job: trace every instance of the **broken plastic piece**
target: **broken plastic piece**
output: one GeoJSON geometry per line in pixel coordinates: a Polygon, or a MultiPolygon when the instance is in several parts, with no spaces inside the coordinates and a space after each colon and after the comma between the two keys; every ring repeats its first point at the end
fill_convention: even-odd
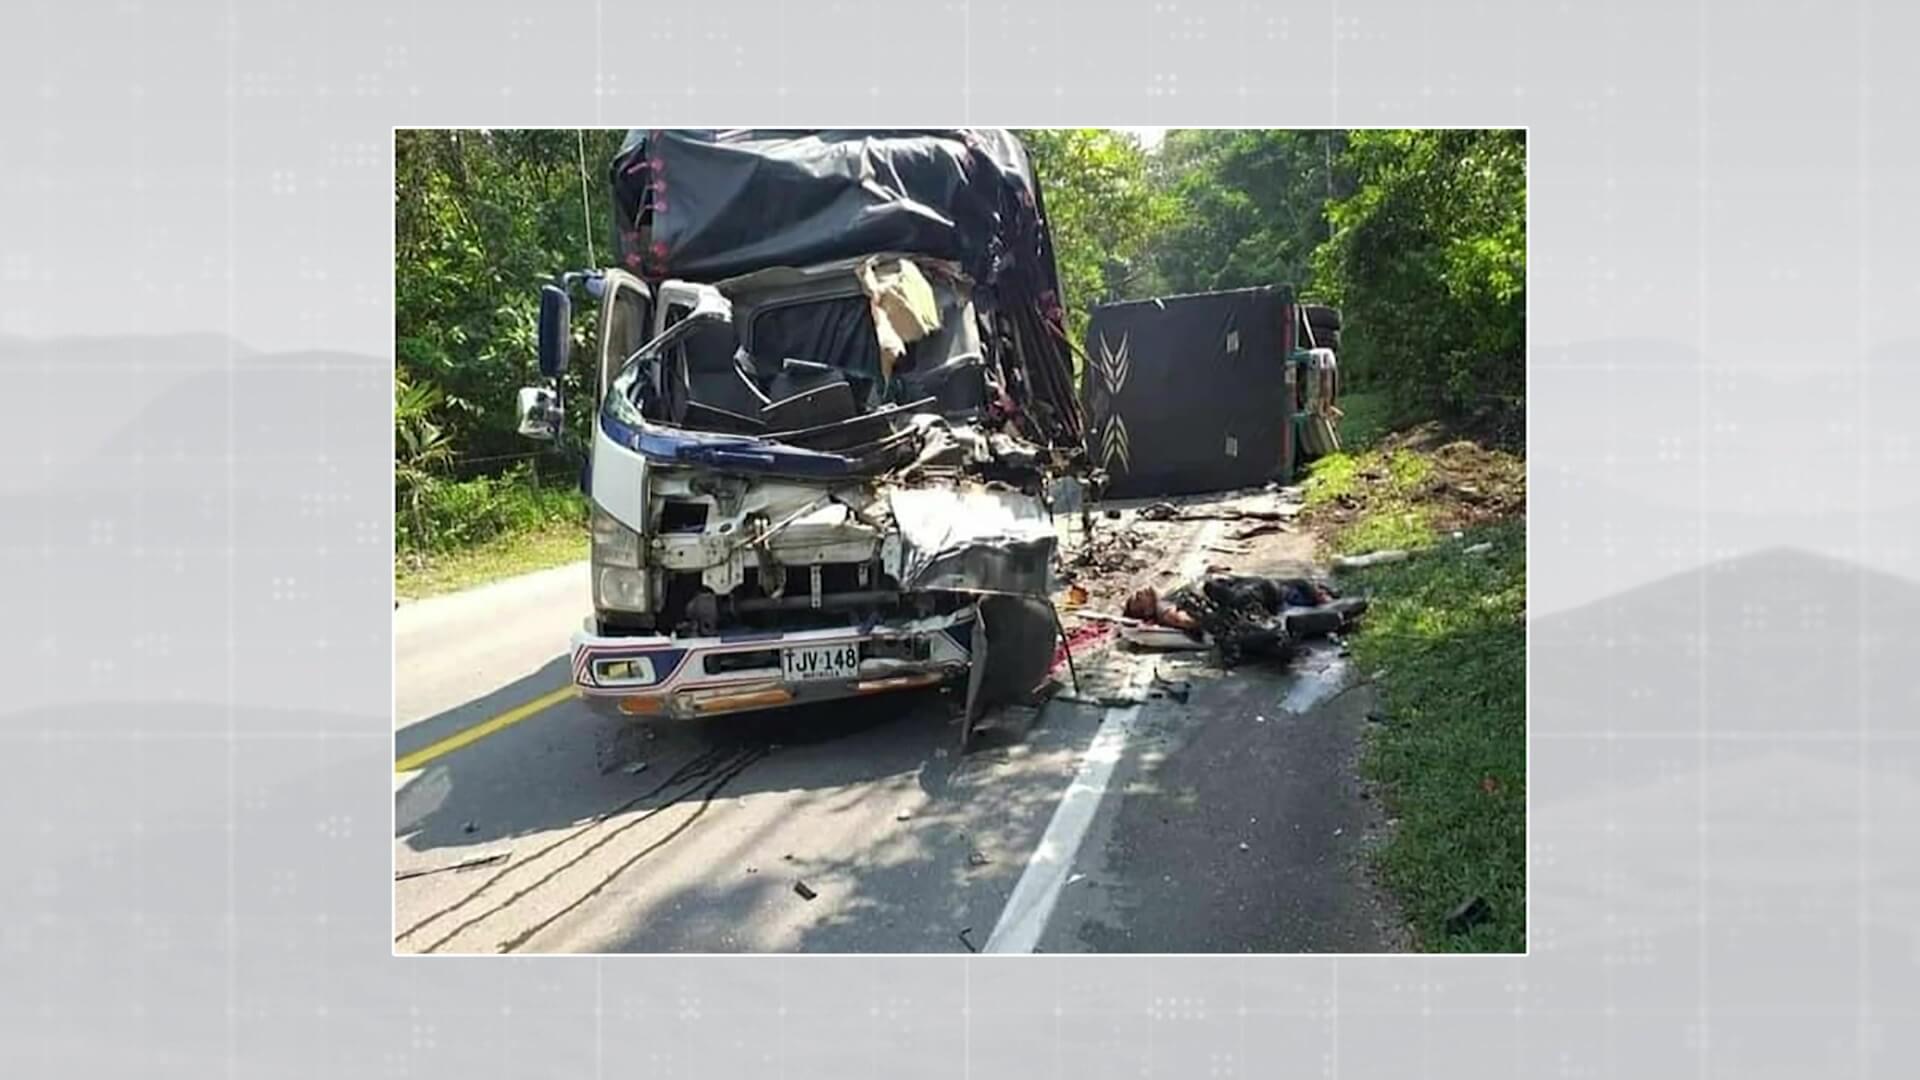
{"type": "Polygon", "coordinates": [[[1386,549],[1355,556],[1336,556],[1333,563],[1335,569],[1358,569],[1402,561],[1410,557],[1411,552],[1401,549],[1386,549]]]}
{"type": "Polygon", "coordinates": [[[1169,627],[1140,625],[1136,626],[1123,626],[1120,631],[1122,639],[1139,648],[1159,650],[1201,650],[1211,647],[1211,642],[1204,635],[1196,640],[1185,631],[1169,627]]]}
{"type": "Polygon", "coordinates": [[[1484,898],[1476,895],[1463,902],[1447,915],[1444,924],[1447,934],[1457,934],[1462,933],[1483,922],[1492,915],[1490,906],[1484,898]]]}

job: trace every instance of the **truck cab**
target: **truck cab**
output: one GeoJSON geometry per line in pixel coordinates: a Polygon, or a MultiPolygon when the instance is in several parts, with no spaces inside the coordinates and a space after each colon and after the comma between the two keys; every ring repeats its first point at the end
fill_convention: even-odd
{"type": "Polygon", "coordinates": [[[695,716],[932,685],[967,673],[981,599],[1047,595],[1055,537],[1034,449],[1012,434],[978,429],[989,391],[971,302],[944,268],[929,266],[938,324],[890,360],[878,346],[862,277],[929,275],[914,261],[881,257],[704,285],[672,280],[655,289],[617,268],[601,276],[596,393],[589,471],[593,611],[573,641],[574,680],[587,695],[611,698],[629,715],[695,716]]]}
{"type": "MultiPolygon", "coordinates": [[[[593,608],[572,640],[573,679],[583,694],[630,716],[696,717],[966,681],[970,712],[1036,686],[1052,658],[1053,509],[1073,497],[1077,418],[1037,387],[1036,364],[1071,367],[1035,338],[1034,308],[1006,289],[989,289],[960,262],[924,252],[880,250],[796,265],[772,264],[707,281],[610,268],[573,275],[542,290],[541,372],[554,378],[567,369],[572,290],[579,285],[597,302],[588,460],[593,608]]],[[[536,438],[560,437],[565,415],[557,384],[521,390],[521,431],[536,438]]]]}

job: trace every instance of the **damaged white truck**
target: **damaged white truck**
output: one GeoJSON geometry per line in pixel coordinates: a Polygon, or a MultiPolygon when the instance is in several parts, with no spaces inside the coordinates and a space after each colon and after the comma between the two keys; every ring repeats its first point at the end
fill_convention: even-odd
{"type": "Polygon", "coordinates": [[[630,716],[690,718],[965,681],[969,718],[1040,683],[1054,655],[1056,621],[1049,603],[1056,535],[1052,514],[1077,502],[1085,443],[1041,193],[1023,147],[1009,131],[632,131],[610,167],[621,267],[567,273],[542,291],[539,367],[548,384],[520,390],[520,430],[533,438],[560,439],[566,429],[561,377],[568,371],[572,296],[582,290],[599,304],[591,371],[574,373],[593,398],[585,484],[590,498],[592,611],[572,642],[572,676],[582,694],[630,716]]]}

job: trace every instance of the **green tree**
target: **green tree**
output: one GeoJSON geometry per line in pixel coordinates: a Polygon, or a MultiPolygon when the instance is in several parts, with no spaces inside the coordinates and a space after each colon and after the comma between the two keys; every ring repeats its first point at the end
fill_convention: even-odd
{"type": "MultiPolygon", "coordinates": [[[[444,428],[460,460],[491,459],[528,453],[532,447],[516,435],[513,391],[534,377],[538,286],[563,270],[587,267],[591,237],[597,262],[606,259],[607,194],[603,169],[621,138],[614,131],[406,130],[396,135],[396,364],[409,376],[445,390],[444,428]],[[583,214],[581,165],[583,144],[589,218],[583,214]]],[[[569,389],[578,389],[580,374],[575,372],[569,389]]]]}
{"type": "Polygon", "coordinates": [[[1329,199],[1350,193],[1353,181],[1342,163],[1346,134],[1336,131],[1182,129],[1169,132],[1153,158],[1153,181],[1176,208],[1153,243],[1155,290],[1162,293],[1200,292],[1287,283],[1303,290],[1312,288],[1312,253],[1329,235],[1324,209],[1329,199]]]}
{"type": "Polygon", "coordinates": [[[1360,377],[1385,386],[1402,405],[1431,402],[1448,409],[1517,408],[1524,401],[1525,317],[1525,133],[1514,130],[1351,132],[1343,158],[1355,181],[1354,193],[1328,206],[1333,235],[1315,254],[1316,284],[1344,309],[1343,364],[1360,377]]]}
{"type": "Polygon", "coordinates": [[[415,382],[405,369],[396,367],[394,380],[395,462],[395,491],[399,506],[408,516],[402,527],[410,526],[414,537],[424,536],[426,530],[424,507],[454,456],[451,437],[441,426],[434,414],[446,401],[444,393],[431,383],[415,382]]]}
{"type": "Polygon", "coordinates": [[[1026,129],[1017,132],[1028,150],[1041,185],[1063,290],[1070,338],[1077,346],[1083,339],[1091,306],[1102,302],[1147,295],[1149,246],[1172,212],[1171,202],[1150,183],[1147,154],[1133,136],[1107,128],[1026,129]]]}

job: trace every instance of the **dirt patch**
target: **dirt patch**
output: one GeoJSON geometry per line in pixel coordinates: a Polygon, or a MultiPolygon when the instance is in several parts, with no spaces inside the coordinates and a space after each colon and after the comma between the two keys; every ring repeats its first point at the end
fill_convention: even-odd
{"type": "Polygon", "coordinates": [[[1423,492],[1424,500],[1434,507],[1436,524],[1448,529],[1487,523],[1524,513],[1526,501],[1526,467],[1523,459],[1501,450],[1491,449],[1463,439],[1440,446],[1431,455],[1432,470],[1423,492]]]}
{"type": "Polygon", "coordinates": [[[1525,454],[1525,418],[1523,409],[1486,408],[1468,416],[1424,421],[1386,435],[1373,448],[1389,451],[1398,449],[1419,452],[1429,452],[1451,443],[1463,441],[1516,455],[1525,454]]]}
{"type": "MultiPolygon", "coordinates": [[[[1352,456],[1342,455],[1317,463],[1309,483],[1309,509],[1303,520],[1325,538],[1338,534],[1364,519],[1401,519],[1417,532],[1448,533],[1524,515],[1526,508],[1526,461],[1513,453],[1464,439],[1436,442],[1449,432],[1431,422],[1385,438],[1377,448],[1352,456]]],[[[1382,539],[1392,539],[1391,528],[1382,539]]]]}
{"type": "Polygon", "coordinates": [[[1176,585],[1179,563],[1197,531],[1216,521],[1215,537],[1205,546],[1202,567],[1218,571],[1266,572],[1267,566],[1300,574],[1306,572],[1312,549],[1311,534],[1294,520],[1299,508],[1296,490],[1277,488],[1184,497],[1157,502],[1133,502],[1095,508],[1085,531],[1076,521],[1063,538],[1056,571],[1066,588],[1056,599],[1063,609],[1118,614],[1134,591],[1146,585],[1164,591],[1176,585]]]}

